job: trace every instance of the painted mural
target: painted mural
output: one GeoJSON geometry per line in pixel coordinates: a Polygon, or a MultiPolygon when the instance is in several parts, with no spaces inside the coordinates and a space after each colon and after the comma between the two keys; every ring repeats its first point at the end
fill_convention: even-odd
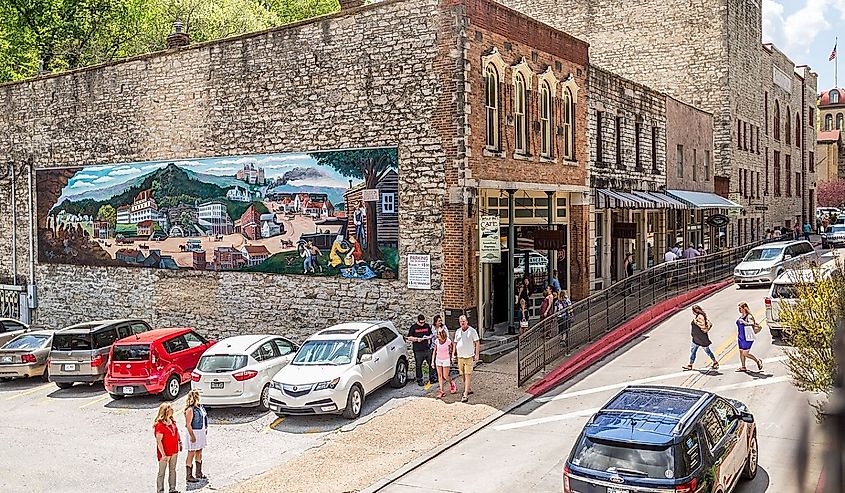
{"type": "Polygon", "coordinates": [[[353,279],[396,278],[398,270],[398,169],[396,148],[380,148],[322,152],[237,156],[186,160],[141,162],[36,171],[36,189],[39,207],[39,262],[102,266],[130,266],[177,270],[240,271],[317,276],[340,276],[353,279]]]}

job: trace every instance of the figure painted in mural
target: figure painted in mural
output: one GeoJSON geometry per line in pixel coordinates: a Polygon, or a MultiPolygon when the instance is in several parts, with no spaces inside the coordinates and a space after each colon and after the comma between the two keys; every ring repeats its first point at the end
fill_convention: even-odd
{"type": "Polygon", "coordinates": [[[351,255],[354,263],[357,263],[363,261],[363,251],[360,243],[356,241],[354,235],[349,235],[349,241],[353,248],[351,255]]]}
{"type": "Polygon", "coordinates": [[[304,273],[316,273],[316,269],[317,267],[322,274],[323,271],[323,266],[319,263],[319,258],[322,254],[321,250],[310,241],[309,240],[306,244],[302,254],[305,258],[303,266],[304,268],[304,273]]]}
{"type": "Polygon", "coordinates": [[[355,226],[355,237],[358,243],[359,243],[366,247],[365,223],[366,223],[366,211],[363,202],[359,202],[358,206],[353,214],[353,219],[355,226]]]}
{"type": "Polygon", "coordinates": [[[332,245],[329,256],[329,265],[332,267],[338,267],[342,264],[347,267],[353,265],[352,257],[353,247],[342,235],[337,235],[332,245]]]}

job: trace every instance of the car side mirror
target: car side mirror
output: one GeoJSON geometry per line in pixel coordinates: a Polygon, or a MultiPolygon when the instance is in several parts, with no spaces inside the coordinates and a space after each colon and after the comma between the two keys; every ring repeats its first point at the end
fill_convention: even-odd
{"type": "Polygon", "coordinates": [[[792,255],[788,254],[785,254],[783,258],[784,260],[788,260],[792,258],[792,255]]]}
{"type": "Polygon", "coordinates": [[[743,411],[738,414],[733,416],[733,419],[738,420],[740,420],[747,423],[754,423],[754,418],[752,414],[748,412],[743,411]]]}
{"type": "Polygon", "coordinates": [[[365,353],[360,356],[359,361],[361,363],[370,362],[373,358],[373,357],[371,353],[365,353]]]}

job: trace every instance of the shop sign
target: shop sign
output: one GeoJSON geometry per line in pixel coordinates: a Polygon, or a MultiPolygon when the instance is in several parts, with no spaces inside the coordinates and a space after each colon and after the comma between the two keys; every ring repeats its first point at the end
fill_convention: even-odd
{"type": "Polygon", "coordinates": [[[618,222],[612,224],[611,233],[612,238],[626,239],[636,239],[636,223],[628,223],[618,222]]]}
{"type": "Polygon", "coordinates": [[[431,260],[429,254],[408,254],[408,259],[407,266],[408,280],[407,287],[410,289],[421,289],[426,290],[431,289],[431,260]]]}
{"type": "Polygon", "coordinates": [[[500,218],[498,215],[493,215],[483,214],[479,216],[479,250],[480,262],[493,264],[501,262],[500,218]]]}
{"type": "Polygon", "coordinates": [[[363,189],[362,192],[362,201],[367,202],[375,202],[379,201],[379,189],[363,189]]]}
{"type": "Polygon", "coordinates": [[[707,224],[711,226],[719,228],[728,225],[730,221],[729,217],[723,214],[714,214],[709,216],[707,220],[707,224]]]}
{"type": "Polygon", "coordinates": [[[538,230],[534,232],[534,248],[537,250],[564,250],[566,245],[565,231],[563,230],[538,230]]]}
{"type": "Polygon", "coordinates": [[[741,209],[737,208],[731,208],[733,209],[728,209],[728,215],[732,218],[738,218],[741,214],[741,209]]]}

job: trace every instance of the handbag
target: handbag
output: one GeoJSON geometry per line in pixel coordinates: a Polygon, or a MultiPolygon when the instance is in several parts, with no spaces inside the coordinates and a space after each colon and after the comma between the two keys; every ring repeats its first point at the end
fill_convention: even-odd
{"type": "Polygon", "coordinates": [[[755,335],[756,333],[752,325],[745,325],[744,328],[745,341],[751,342],[755,340],[755,335]]]}

